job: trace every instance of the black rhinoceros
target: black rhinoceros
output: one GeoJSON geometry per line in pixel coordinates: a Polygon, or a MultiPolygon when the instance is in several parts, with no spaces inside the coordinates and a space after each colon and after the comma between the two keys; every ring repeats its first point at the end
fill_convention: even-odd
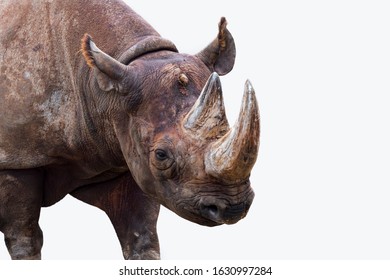
{"type": "Polygon", "coordinates": [[[260,131],[258,105],[250,81],[246,83],[239,118],[234,126],[230,128],[225,113],[219,76],[229,73],[235,63],[235,42],[226,27],[226,19],[220,19],[218,37],[196,55],[180,54],[173,43],[163,38],[146,22],[120,0],[72,0],[68,1],[30,0],[13,1],[1,0],[0,5],[0,229],[4,234],[6,244],[12,259],[40,259],[43,239],[38,223],[41,207],[51,206],[68,194],[105,211],[113,224],[126,259],[158,259],[160,255],[156,224],[161,204],[184,218],[199,224],[210,226],[235,223],[246,215],[254,196],[249,179],[251,170],[257,158],[260,131]]]}

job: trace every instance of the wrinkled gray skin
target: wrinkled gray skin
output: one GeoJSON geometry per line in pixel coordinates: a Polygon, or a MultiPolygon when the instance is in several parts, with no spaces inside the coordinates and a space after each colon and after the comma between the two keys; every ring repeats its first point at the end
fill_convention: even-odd
{"type": "Polygon", "coordinates": [[[235,55],[234,41],[226,27],[226,22],[223,18],[220,23],[218,37],[207,47],[196,55],[179,54],[172,43],[161,38],[153,28],[123,3],[117,0],[67,1],[13,1],[1,0],[0,6],[0,229],[4,234],[6,244],[12,259],[40,259],[43,239],[38,223],[41,207],[51,206],[68,194],[106,211],[119,238],[125,259],[156,259],[160,257],[156,225],[160,203],[181,216],[198,224],[210,226],[235,223],[246,215],[254,195],[248,178],[256,159],[259,142],[259,118],[256,99],[251,85],[247,81],[240,117],[235,126],[230,128],[225,115],[219,76],[229,72],[233,67],[235,55]]]}

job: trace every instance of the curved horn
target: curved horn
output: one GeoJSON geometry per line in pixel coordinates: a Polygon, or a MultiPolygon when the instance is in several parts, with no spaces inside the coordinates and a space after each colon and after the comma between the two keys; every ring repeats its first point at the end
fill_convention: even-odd
{"type": "Polygon", "coordinates": [[[178,51],[175,45],[170,41],[160,37],[156,36],[150,36],[145,38],[138,42],[127,50],[119,57],[119,61],[127,66],[131,61],[144,54],[161,50],[166,50],[175,52],[179,52],[178,51]]]}
{"type": "Polygon", "coordinates": [[[244,180],[248,178],[257,158],[259,146],[260,128],[260,119],[259,112],[254,90],[248,79],[245,85],[244,95],[240,111],[239,119],[231,130],[223,137],[212,144],[205,156],[205,167],[207,173],[215,177],[220,178],[228,182],[235,182],[244,180]]]}
{"type": "Polygon", "coordinates": [[[211,139],[220,137],[226,133],[229,129],[229,125],[226,116],[222,93],[221,83],[217,73],[212,73],[197,100],[189,112],[184,118],[183,125],[185,129],[191,131],[192,134],[199,136],[205,139],[211,139]]]}

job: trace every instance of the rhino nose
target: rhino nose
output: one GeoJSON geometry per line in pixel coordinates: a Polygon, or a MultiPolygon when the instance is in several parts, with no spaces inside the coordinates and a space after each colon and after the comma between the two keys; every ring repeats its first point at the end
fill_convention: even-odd
{"type": "Polygon", "coordinates": [[[235,223],[244,217],[248,211],[251,203],[249,202],[242,202],[238,204],[232,205],[228,204],[224,201],[216,199],[204,199],[200,204],[200,212],[203,217],[218,223],[223,224],[221,223],[231,224],[235,223]]]}
{"type": "Polygon", "coordinates": [[[200,206],[200,211],[202,216],[211,220],[218,222],[221,220],[221,212],[223,212],[223,209],[214,204],[205,204],[201,203],[200,206]]]}

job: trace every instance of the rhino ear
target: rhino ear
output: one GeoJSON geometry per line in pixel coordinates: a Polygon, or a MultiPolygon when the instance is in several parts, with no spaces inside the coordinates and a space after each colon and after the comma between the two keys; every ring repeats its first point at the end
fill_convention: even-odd
{"type": "Polygon", "coordinates": [[[91,36],[89,34],[85,34],[81,41],[81,50],[84,57],[88,65],[92,68],[96,69],[95,74],[99,87],[104,91],[109,91],[113,89],[120,91],[123,78],[125,75],[126,70],[126,66],[113,58],[99,49],[92,40],[91,36]]]}
{"type": "Polygon", "coordinates": [[[227,23],[226,18],[222,17],[219,24],[219,31],[218,35],[206,48],[196,55],[199,58],[205,63],[212,72],[216,72],[220,75],[224,75],[228,73],[232,70],[235,60],[236,52],[234,40],[231,34],[226,27],[227,23]]]}

